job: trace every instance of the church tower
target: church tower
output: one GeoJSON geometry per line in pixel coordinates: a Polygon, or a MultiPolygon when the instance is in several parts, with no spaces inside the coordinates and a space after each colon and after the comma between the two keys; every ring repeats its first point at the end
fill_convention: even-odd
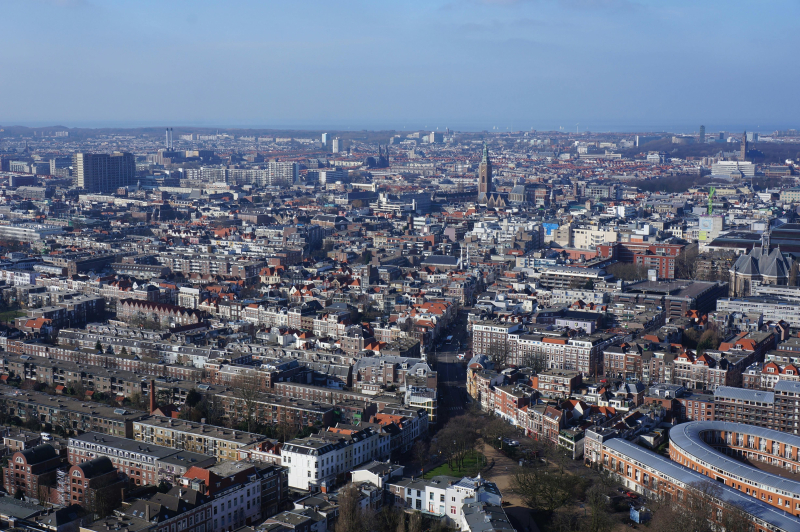
{"type": "Polygon", "coordinates": [[[479,166],[478,199],[486,198],[488,201],[488,196],[493,192],[492,183],[492,167],[490,159],[489,161],[488,148],[484,143],[482,160],[479,166]]]}

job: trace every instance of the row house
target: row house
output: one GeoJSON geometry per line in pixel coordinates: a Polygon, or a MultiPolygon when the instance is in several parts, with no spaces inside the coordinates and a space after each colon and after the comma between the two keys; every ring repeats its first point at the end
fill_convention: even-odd
{"type": "Polygon", "coordinates": [[[768,361],[763,363],[757,362],[750,365],[742,374],[742,387],[747,389],[772,391],[779,380],[795,381],[800,381],[800,370],[795,363],[790,363],[781,365],[774,361],[768,361]]]}
{"type": "Polygon", "coordinates": [[[524,426],[524,408],[531,404],[539,394],[535,390],[527,386],[521,385],[494,386],[493,412],[504,420],[516,426],[524,426]]]}
{"type": "Polygon", "coordinates": [[[756,351],[743,352],[739,351],[729,352],[713,351],[709,350],[698,356],[690,351],[686,351],[676,356],[673,361],[672,383],[680,385],[688,389],[713,390],[720,386],[729,386],[740,387],[742,383],[742,372],[754,362],[756,357],[756,351]]]}
{"type": "Polygon", "coordinates": [[[289,468],[289,486],[293,488],[308,491],[326,490],[331,486],[345,479],[349,472],[361,465],[376,460],[385,460],[389,458],[391,451],[390,435],[379,433],[368,427],[362,429],[349,425],[340,425],[306,438],[291,440],[284,445],[281,454],[284,467],[289,468]]]}
{"type": "MultiPolygon", "coordinates": [[[[201,521],[205,526],[205,532],[221,532],[234,530],[261,522],[267,515],[262,515],[263,501],[262,487],[263,483],[261,470],[274,471],[276,466],[270,465],[263,467],[258,464],[228,461],[206,468],[197,466],[190,468],[180,480],[180,485],[172,489],[188,489],[196,491],[211,501],[209,510],[201,521]]],[[[282,479],[281,474],[270,479],[277,483],[282,479]]],[[[278,494],[285,493],[285,490],[279,490],[278,494]]],[[[185,530],[180,525],[177,530],[185,530]]]]}
{"type": "Polygon", "coordinates": [[[173,327],[187,325],[197,324],[205,320],[207,315],[204,311],[181,307],[176,305],[166,304],[130,299],[124,299],[119,301],[117,308],[117,315],[119,319],[126,320],[130,320],[137,318],[152,320],[163,326],[173,327]]]}
{"type": "Polygon", "coordinates": [[[63,428],[64,432],[73,431],[93,431],[120,437],[131,437],[133,433],[133,423],[145,417],[146,413],[111,407],[97,403],[87,403],[80,400],[62,396],[53,396],[37,392],[22,393],[14,391],[6,391],[0,394],[0,410],[11,416],[18,416],[24,421],[38,421],[46,426],[63,428]]]}
{"type": "Polygon", "coordinates": [[[125,474],[135,485],[157,485],[161,480],[174,481],[176,472],[172,469],[176,460],[201,467],[208,467],[217,462],[215,458],[203,454],[191,453],[153,444],[146,444],[129,439],[91,432],[69,438],[67,459],[71,466],[100,457],[108,457],[119,473],[125,474]]]}
{"type": "Polygon", "coordinates": [[[132,424],[132,438],[138,442],[160,445],[194,453],[203,454],[214,457],[219,461],[233,461],[238,460],[238,449],[267,439],[263,436],[240,431],[227,429],[203,423],[198,423],[155,415],[144,416],[132,424]]]}
{"type": "Polygon", "coordinates": [[[533,377],[535,387],[542,396],[567,399],[578,389],[582,382],[582,377],[579,372],[567,370],[546,370],[533,377]]]}
{"type": "Polygon", "coordinates": [[[316,336],[329,336],[335,338],[342,337],[350,324],[350,311],[343,310],[322,313],[313,319],[313,331],[316,336]]]}
{"type": "Polygon", "coordinates": [[[368,423],[363,426],[372,427],[376,430],[390,435],[390,450],[392,454],[409,452],[416,441],[428,435],[428,415],[425,409],[418,410],[394,407],[385,409],[370,418],[368,423]]]}
{"type": "Polygon", "coordinates": [[[80,385],[86,388],[87,392],[104,393],[109,395],[129,398],[135,394],[146,392],[146,388],[141,374],[122,370],[108,369],[96,366],[79,364],[71,361],[65,362],[56,359],[27,355],[19,355],[8,353],[2,359],[3,366],[2,371],[9,376],[15,376],[25,380],[31,380],[55,387],[57,392],[62,392],[67,388],[80,385]]]}
{"type": "Polygon", "coordinates": [[[262,393],[247,402],[240,395],[233,391],[216,394],[221,402],[225,415],[228,419],[238,421],[246,421],[248,416],[248,406],[252,411],[253,419],[261,423],[290,426],[295,430],[301,430],[306,427],[329,426],[333,424],[335,408],[334,404],[290,398],[267,393],[262,393]],[[248,405],[251,400],[252,404],[248,405]]]}
{"type": "Polygon", "coordinates": [[[382,356],[363,357],[358,359],[353,367],[353,386],[358,390],[364,391],[370,388],[370,393],[376,393],[391,386],[397,389],[402,389],[409,375],[425,379],[428,388],[437,388],[438,374],[425,362],[418,358],[386,355],[382,356]]]}
{"type": "Polygon", "coordinates": [[[597,334],[570,338],[559,336],[550,336],[534,334],[513,334],[508,334],[508,355],[509,363],[523,367],[529,364],[530,360],[543,357],[547,367],[551,369],[562,369],[576,371],[586,376],[603,375],[603,354],[605,349],[618,341],[617,335],[603,334],[597,334]]]}

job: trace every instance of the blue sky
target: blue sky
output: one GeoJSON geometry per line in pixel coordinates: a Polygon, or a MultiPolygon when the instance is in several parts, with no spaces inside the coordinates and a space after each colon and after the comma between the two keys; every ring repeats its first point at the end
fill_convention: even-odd
{"type": "Polygon", "coordinates": [[[195,125],[289,127],[512,129],[588,129],[596,130],[691,129],[704,122],[708,129],[798,127],[800,104],[796,94],[800,73],[796,56],[800,41],[795,25],[800,9],[798,0],[721,1],[711,0],[427,0],[318,2],[314,1],[92,0],[0,0],[0,124],[127,125],[195,125]]]}

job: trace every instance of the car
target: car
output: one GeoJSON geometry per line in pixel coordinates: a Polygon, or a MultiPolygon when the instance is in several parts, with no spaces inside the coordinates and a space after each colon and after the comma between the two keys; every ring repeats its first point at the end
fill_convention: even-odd
{"type": "Polygon", "coordinates": [[[627,492],[625,495],[630,498],[636,500],[634,499],[638,499],[638,495],[632,492],[627,492]]]}

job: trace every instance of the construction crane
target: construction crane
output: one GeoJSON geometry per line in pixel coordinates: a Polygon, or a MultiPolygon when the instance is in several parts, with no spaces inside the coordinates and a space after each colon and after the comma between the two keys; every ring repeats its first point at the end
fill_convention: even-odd
{"type": "Polygon", "coordinates": [[[712,215],[713,211],[713,197],[715,193],[715,187],[711,187],[709,191],[708,200],[708,216],[712,215]]]}

